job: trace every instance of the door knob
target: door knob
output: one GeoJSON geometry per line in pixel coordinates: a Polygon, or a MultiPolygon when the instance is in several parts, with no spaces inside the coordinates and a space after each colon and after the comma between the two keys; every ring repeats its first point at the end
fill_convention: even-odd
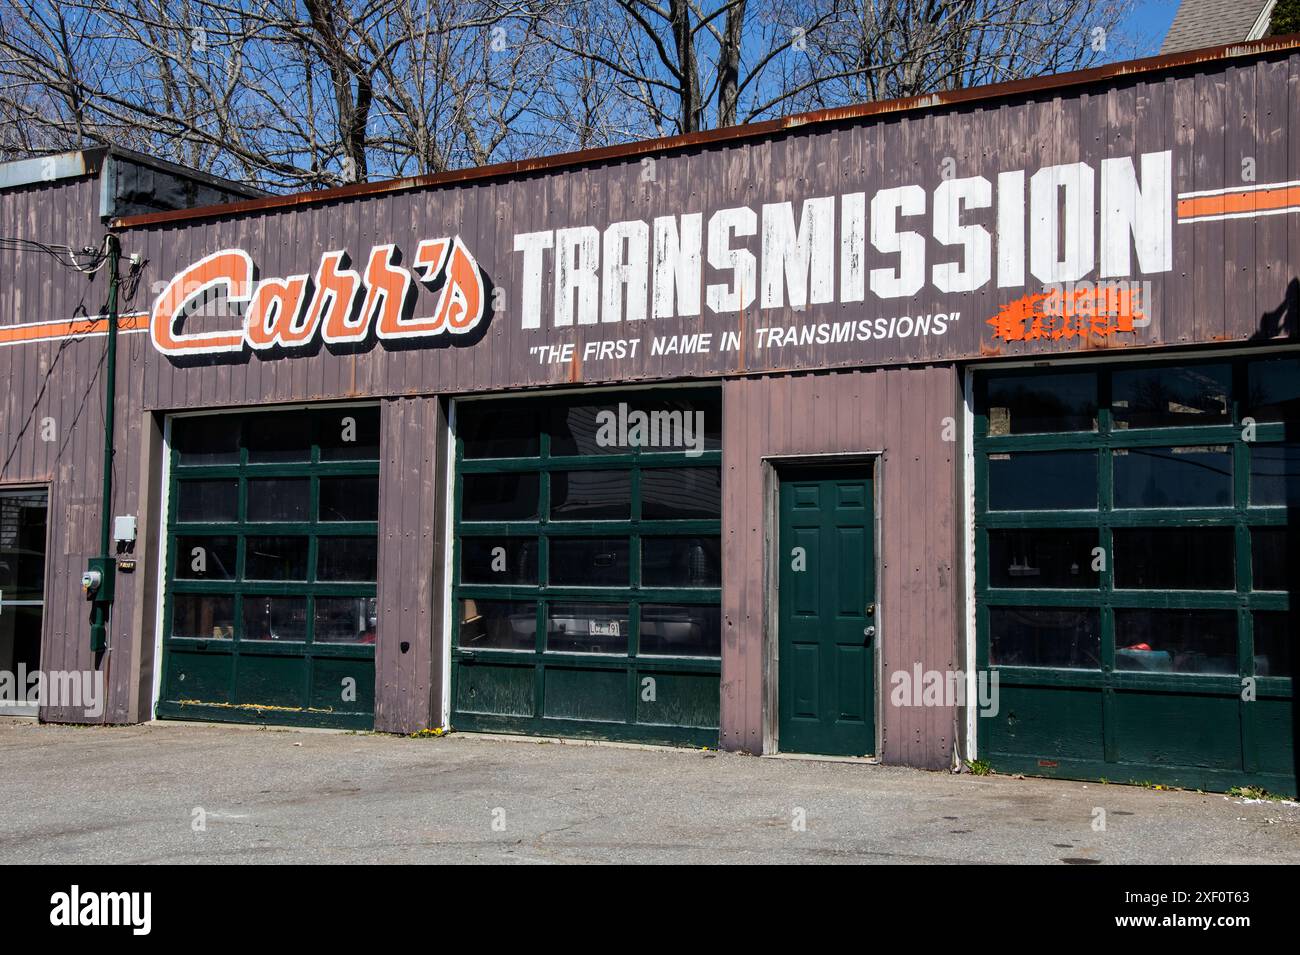
{"type": "Polygon", "coordinates": [[[869,639],[875,636],[876,630],[875,625],[870,625],[865,627],[863,631],[864,636],[869,639]]]}

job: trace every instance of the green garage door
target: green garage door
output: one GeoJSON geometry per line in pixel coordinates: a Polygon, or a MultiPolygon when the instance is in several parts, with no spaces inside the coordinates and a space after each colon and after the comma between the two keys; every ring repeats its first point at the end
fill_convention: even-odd
{"type": "Polygon", "coordinates": [[[163,680],[157,714],[161,717],[369,729],[373,723],[378,501],[378,408],[348,406],[308,411],[207,415],[172,420],[163,680]]]}
{"type": "Polygon", "coordinates": [[[1278,792],[1295,793],[1296,759],[1293,689],[1300,540],[1287,515],[1300,505],[1300,359],[1272,358],[1079,366],[977,376],[975,441],[978,665],[998,670],[1001,690],[998,714],[978,720],[979,753],[998,770],[1211,788],[1253,784],[1278,792]]]}
{"type": "Polygon", "coordinates": [[[463,402],[456,405],[457,440],[452,725],[457,729],[717,745],[720,671],[720,398],[717,392],[671,390],[565,398],[463,402]]]}

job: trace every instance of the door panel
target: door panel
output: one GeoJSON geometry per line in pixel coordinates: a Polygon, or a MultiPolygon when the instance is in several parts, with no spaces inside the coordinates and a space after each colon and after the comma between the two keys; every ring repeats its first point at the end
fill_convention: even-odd
{"type": "Polygon", "coordinates": [[[780,476],[778,546],[778,723],[779,747],[782,751],[851,756],[871,755],[875,748],[875,638],[865,632],[875,624],[872,483],[866,469],[838,469],[784,471],[780,476]]]}

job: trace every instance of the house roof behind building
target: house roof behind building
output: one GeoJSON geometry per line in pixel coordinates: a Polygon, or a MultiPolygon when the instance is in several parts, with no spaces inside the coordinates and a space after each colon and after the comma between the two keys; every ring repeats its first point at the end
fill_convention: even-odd
{"type": "Polygon", "coordinates": [[[1270,13],[1277,0],[1182,0],[1160,51],[1165,54],[1262,38],[1267,31],[1270,13]]]}

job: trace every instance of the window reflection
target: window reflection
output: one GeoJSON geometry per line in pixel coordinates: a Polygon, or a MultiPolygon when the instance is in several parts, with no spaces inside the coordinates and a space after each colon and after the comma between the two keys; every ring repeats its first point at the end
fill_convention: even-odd
{"type": "Polygon", "coordinates": [[[551,516],[553,520],[625,520],[631,517],[631,481],[629,472],[620,470],[553,472],[551,479],[551,516]]]}
{"type": "Polygon", "coordinates": [[[1253,444],[1250,453],[1251,468],[1250,477],[1250,504],[1258,506],[1300,506],[1300,444],[1294,443],[1276,444],[1253,444]]]}
{"type": "Polygon", "coordinates": [[[1226,445],[1153,448],[1118,448],[1113,450],[1114,504],[1115,508],[1225,507],[1231,505],[1233,468],[1231,451],[1226,445]]]}
{"type": "Polygon", "coordinates": [[[1248,392],[1246,406],[1248,415],[1258,422],[1291,421],[1300,420],[1300,358],[1287,357],[1252,361],[1248,366],[1248,392]]]}
{"type": "Polygon", "coordinates": [[[1097,505],[1097,453],[1093,451],[1029,452],[989,453],[988,458],[988,505],[991,510],[1095,509],[1097,505]]]}
{"type": "Polygon", "coordinates": [[[315,599],[314,641],[318,643],[345,643],[366,645],[376,643],[377,615],[376,599],[372,597],[319,597],[315,599]]]}
{"type": "Polygon", "coordinates": [[[1042,375],[990,376],[987,380],[988,436],[1052,432],[1091,431],[1096,429],[1097,403],[1097,385],[1095,373],[1088,372],[1042,375]]]}
{"type": "Polygon", "coordinates": [[[1112,378],[1112,413],[1116,428],[1144,428],[1209,425],[1227,423],[1231,416],[1230,402],[1232,371],[1229,364],[1186,366],[1158,366],[1114,371],[1112,378]]]}
{"type": "Polygon", "coordinates": [[[993,665],[1071,668],[1097,668],[1100,664],[1100,639],[1099,610],[1083,608],[1053,609],[1022,607],[993,607],[989,609],[990,661],[993,665]]]}
{"type": "Polygon", "coordinates": [[[649,520],[690,519],[718,519],[721,511],[721,477],[719,468],[679,468],[675,469],[647,469],[641,474],[642,518],[649,520]]]}
{"type": "Polygon", "coordinates": [[[245,595],[243,599],[242,630],[241,639],[251,641],[272,641],[305,642],[307,633],[307,598],[273,595],[245,595]]]}

